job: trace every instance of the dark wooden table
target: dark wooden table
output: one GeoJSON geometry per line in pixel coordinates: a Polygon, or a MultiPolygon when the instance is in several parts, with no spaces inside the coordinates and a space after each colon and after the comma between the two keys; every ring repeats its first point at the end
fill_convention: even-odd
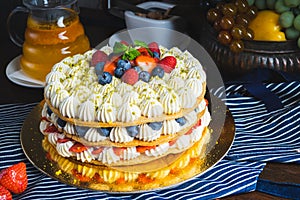
{"type": "MultiPolygon", "coordinates": [[[[6,28],[6,20],[9,13],[16,5],[8,1],[1,1],[0,4],[1,10],[0,15],[0,25],[1,29],[0,34],[0,64],[1,68],[0,79],[0,104],[19,103],[25,103],[38,102],[43,99],[43,89],[36,89],[19,86],[9,81],[5,74],[7,64],[14,58],[22,53],[21,49],[12,43],[9,38],[6,28]]],[[[80,14],[81,20],[85,28],[86,33],[90,40],[92,46],[95,46],[107,38],[115,32],[125,28],[125,24],[123,20],[110,14],[107,11],[82,8],[80,14]]],[[[293,164],[284,164],[268,163],[261,174],[260,178],[277,182],[291,182],[300,184],[300,166],[293,164]]],[[[230,196],[222,199],[281,199],[283,198],[273,196],[262,192],[255,191],[249,193],[230,196]]]]}

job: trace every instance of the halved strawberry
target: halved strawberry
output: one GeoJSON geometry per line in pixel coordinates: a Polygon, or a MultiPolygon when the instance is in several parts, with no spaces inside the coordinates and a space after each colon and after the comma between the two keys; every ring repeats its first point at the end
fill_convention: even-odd
{"type": "Polygon", "coordinates": [[[10,192],[4,187],[0,185],[0,200],[12,200],[12,196],[10,192]]]}
{"type": "Polygon", "coordinates": [[[76,153],[80,153],[87,150],[88,148],[82,144],[80,143],[76,143],[71,147],[70,147],[69,151],[76,153]]]}
{"type": "Polygon", "coordinates": [[[108,72],[112,75],[114,75],[114,72],[116,68],[116,63],[114,62],[108,61],[104,66],[103,70],[104,72],[108,72]]]}
{"type": "Polygon", "coordinates": [[[52,125],[47,126],[45,130],[43,131],[46,133],[58,133],[59,132],[57,128],[56,129],[55,125],[51,124],[52,125]]]}
{"type": "Polygon", "coordinates": [[[70,141],[70,139],[68,138],[58,138],[57,141],[59,143],[64,143],[70,141]]]}
{"type": "Polygon", "coordinates": [[[99,154],[103,151],[104,147],[100,147],[92,151],[92,154],[99,154]]]}
{"type": "Polygon", "coordinates": [[[140,55],[149,56],[151,57],[150,53],[149,53],[148,49],[147,49],[143,47],[139,48],[138,51],[142,54],[140,55]]]}
{"type": "Polygon", "coordinates": [[[149,51],[156,52],[160,55],[160,51],[158,43],[154,42],[152,42],[148,44],[148,48],[151,50],[149,51]]]}
{"type": "Polygon", "coordinates": [[[158,65],[162,67],[166,73],[170,73],[176,66],[177,62],[177,59],[173,56],[167,56],[165,57],[158,62],[158,65]]]}
{"type": "Polygon", "coordinates": [[[155,66],[156,68],[157,63],[155,59],[153,58],[154,57],[141,55],[139,56],[135,59],[135,64],[140,67],[141,67],[143,71],[148,71],[150,73],[155,66]]]}
{"type": "Polygon", "coordinates": [[[1,177],[0,181],[0,185],[1,185],[10,191],[16,194],[19,194],[26,190],[28,182],[26,170],[26,165],[24,162],[20,162],[7,168],[1,171],[1,173],[0,177],[1,177]]]}
{"type": "Polygon", "coordinates": [[[156,148],[156,146],[137,146],[136,148],[137,152],[142,153],[143,153],[147,150],[150,150],[156,148]]]}

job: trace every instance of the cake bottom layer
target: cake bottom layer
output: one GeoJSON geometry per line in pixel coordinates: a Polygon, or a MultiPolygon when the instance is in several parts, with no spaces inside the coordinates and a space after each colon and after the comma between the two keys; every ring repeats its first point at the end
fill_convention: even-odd
{"type": "MultiPolygon", "coordinates": [[[[54,147],[48,141],[47,137],[44,138],[43,143],[43,147],[48,153],[48,158],[57,163],[59,170],[54,174],[59,175],[70,176],[74,185],[83,186],[90,189],[97,190],[115,192],[130,192],[157,189],[174,185],[182,182],[202,172],[206,153],[206,147],[210,139],[211,131],[206,127],[203,136],[203,137],[190,148],[178,156],[178,158],[167,166],[162,168],[157,168],[152,171],[145,171],[144,173],[140,166],[130,166],[130,170],[123,168],[113,168],[105,166],[100,166],[92,164],[80,162],[69,158],[65,158],[59,155],[54,147]]],[[[167,158],[163,156],[162,161],[167,158]]],[[[151,165],[151,162],[147,164],[151,165]]]]}

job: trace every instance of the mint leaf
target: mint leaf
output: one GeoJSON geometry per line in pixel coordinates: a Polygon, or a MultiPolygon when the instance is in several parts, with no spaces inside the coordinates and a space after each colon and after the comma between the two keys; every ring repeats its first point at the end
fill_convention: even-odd
{"type": "Polygon", "coordinates": [[[126,45],[119,42],[115,42],[114,46],[113,47],[113,53],[117,53],[116,54],[125,52],[126,51],[128,47],[126,45]]]}
{"type": "Polygon", "coordinates": [[[134,43],[135,46],[138,46],[148,48],[148,46],[145,42],[137,40],[135,40],[134,43]]]}
{"type": "Polygon", "coordinates": [[[126,50],[122,58],[122,59],[133,60],[138,56],[140,55],[140,53],[137,49],[130,47],[129,47],[127,51],[126,50]]]}

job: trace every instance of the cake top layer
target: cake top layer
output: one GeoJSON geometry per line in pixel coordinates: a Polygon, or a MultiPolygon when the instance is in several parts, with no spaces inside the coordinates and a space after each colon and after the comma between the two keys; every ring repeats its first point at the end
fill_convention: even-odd
{"type": "Polygon", "coordinates": [[[54,65],[51,71],[46,78],[46,85],[44,91],[44,95],[47,102],[55,113],[64,120],[71,119],[76,122],[98,122],[104,126],[114,125],[120,123],[124,125],[131,124],[142,119],[146,122],[161,118],[161,116],[173,116],[176,118],[184,114],[185,110],[189,111],[197,106],[203,97],[205,91],[206,75],[200,62],[187,51],[182,51],[176,47],[168,49],[153,42],[149,44],[140,41],[136,41],[131,45],[123,41],[115,43],[114,47],[104,46],[100,50],[92,49],[83,54],[78,54],[64,59],[60,62],[54,65]]]}

